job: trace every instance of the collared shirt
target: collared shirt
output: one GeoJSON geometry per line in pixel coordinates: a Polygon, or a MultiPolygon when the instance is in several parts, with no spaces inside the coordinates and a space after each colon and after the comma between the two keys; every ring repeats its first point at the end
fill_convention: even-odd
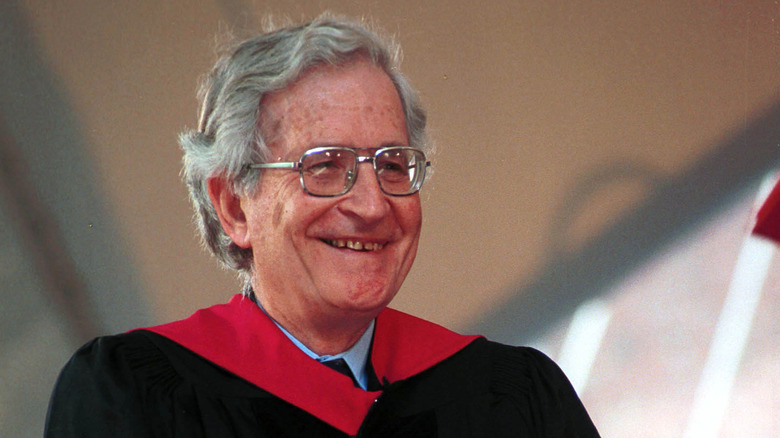
{"type": "Polygon", "coordinates": [[[366,369],[375,323],[373,319],[369,326],[357,342],[351,348],[344,352],[333,355],[319,355],[312,351],[298,340],[282,326],[275,321],[274,322],[287,337],[300,349],[310,357],[320,362],[323,362],[340,358],[344,359],[361,388],[366,390],[368,383],[368,376],[366,369]]]}
{"type": "Polygon", "coordinates": [[[376,320],[372,320],[369,326],[357,342],[350,348],[344,352],[333,355],[319,355],[312,351],[291,334],[286,329],[267,313],[258,300],[254,300],[259,307],[290,340],[302,351],[310,357],[320,362],[342,358],[346,362],[361,388],[366,391],[368,384],[368,375],[366,369],[376,320]]]}

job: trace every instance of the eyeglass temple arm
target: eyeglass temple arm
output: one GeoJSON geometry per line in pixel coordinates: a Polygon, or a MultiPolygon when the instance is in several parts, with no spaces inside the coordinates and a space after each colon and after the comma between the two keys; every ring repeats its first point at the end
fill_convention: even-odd
{"type": "Polygon", "coordinates": [[[300,162],[277,162],[275,163],[253,163],[246,166],[249,169],[258,169],[267,168],[274,169],[272,168],[282,169],[286,168],[293,169],[300,167],[300,162]]]}

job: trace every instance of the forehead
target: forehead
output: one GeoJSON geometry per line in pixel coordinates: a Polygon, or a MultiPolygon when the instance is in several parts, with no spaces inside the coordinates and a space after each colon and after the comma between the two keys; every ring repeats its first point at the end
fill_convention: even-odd
{"type": "Polygon", "coordinates": [[[322,65],[313,68],[288,87],[265,96],[261,103],[260,130],[273,155],[280,156],[300,154],[311,147],[337,145],[358,148],[374,148],[408,143],[404,115],[399,95],[388,75],[380,68],[363,59],[358,59],[342,66],[322,65]]]}

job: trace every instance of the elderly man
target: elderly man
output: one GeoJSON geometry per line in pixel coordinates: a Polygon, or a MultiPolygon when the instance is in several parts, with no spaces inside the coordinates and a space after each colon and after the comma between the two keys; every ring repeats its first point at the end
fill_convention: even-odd
{"type": "Polygon", "coordinates": [[[47,437],[126,436],[228,437],[327,436],[405,437],[514,436],[566,437],[599,435],[564,375],[550,360],[535,350],[498,345],[476,336],[461,336],[436,325],[387,308],[403,282],[415,258],[422,220],[419,193],[429,164],[426,159],[425,114],[414,91],[396,67],[395,52],[381,38],[357,23],[322,17],[304,26],[281,29],[242,42],[220,59],[203,86],[199,131],[181,136],[185,157],[185,174],[207,246],[221,262],[245,276],[245,290],[228,303],[201,310],[186,320],[98,339],[81,348],[63,371],[50,404],[47,437]]]}

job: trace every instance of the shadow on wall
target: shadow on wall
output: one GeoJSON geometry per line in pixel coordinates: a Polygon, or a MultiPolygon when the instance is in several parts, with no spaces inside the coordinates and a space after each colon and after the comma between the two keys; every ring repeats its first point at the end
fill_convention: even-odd
{"type": "Polygon", "coordinates": [[[612,285],[648,260],[666,246],[730,204],[746,191],[755,187],[765,174],[780,165],[780,97],[742,130],[725,139],[708,154],[679,176],[662,180],[651,170],[629,165],[616,165],[600,169],[596,175],[582,181],[566,198],[552,223],[549,242],[554,251],[543,267],[531,281],[517,288],[507,301],[491,308],[465,331],[471,333],[481,333],[494,340],[511,344],[529,343],[561,319],[568,316],[582,303],[605,292],[612,285]],[[566,236],[569,225],[573,222],[579,206],[588,201],[588,196],[603,186],[625,178],[636,178],[651,184],[650,193],[645,202],[627,213],[597,236],[572,253],[561,251],[561,236],[566,236]]]}
{"type": "MultiPolygon", "coordinates": [[[[0,59],[7,61],[0,64],[0,182],[3,186],[3,206],[15,220],[13,224],[25,249],[23,257],[14,257],[15,262],[43,285],[38,294],[22,281],[3,284],[13,301],[0,312],[0,317],[29,322],[32,316],[18,309],[32,309],[36,311],[52,303],[66,322],[74,348],[98,334],[120,332],[132,327],[147,325],[149,314],[139,294],[137,274],[131,265],[125,244],[103,192],[78,116],[71,104],[71,98],[56,72],[47,63],[46,55],[39,46],[33,28],[19,1],[0,1],[0,59]]],[[[1,340],[14,338],[10,333],[2,333],[1,340]]]]}

